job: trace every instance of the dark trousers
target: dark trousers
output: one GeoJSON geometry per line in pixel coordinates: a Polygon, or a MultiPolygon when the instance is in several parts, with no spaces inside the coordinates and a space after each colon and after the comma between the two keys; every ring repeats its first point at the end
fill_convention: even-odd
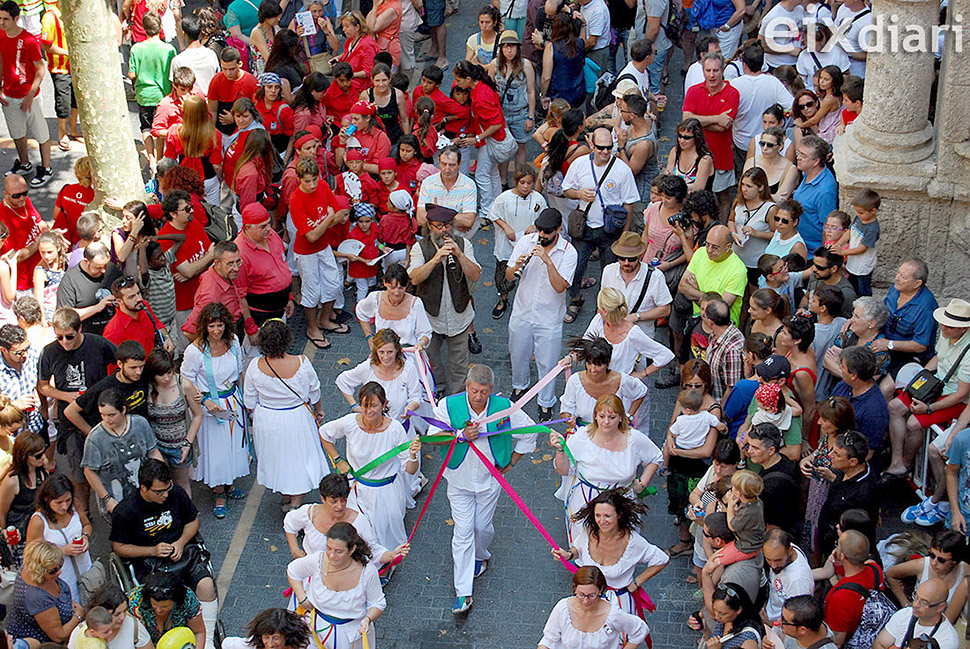
{"type": "Polygon", "coordinates": [[[581,238],[573,239],[572,243],[577,250],[578,256],[577,266],[572,285],[569,289],[569,296],[571,301],[578,300],[583,279],[585,275],[589,259],[594,249],[599,249],[601,272],[608,265],[617,260],[610,247],[619,237],[621,232],[610,235],[602,228],[589,228],[587,225],[581,238]]]}

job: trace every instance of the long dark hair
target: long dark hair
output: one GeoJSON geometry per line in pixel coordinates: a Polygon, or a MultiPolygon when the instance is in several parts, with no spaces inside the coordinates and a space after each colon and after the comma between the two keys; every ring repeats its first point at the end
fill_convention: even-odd
{"type": "Polygon", "coordinates": [[[564,41],[564,52],[568,58],[572,58],[578,55],[578,44],[579,40],[576,35],[575,22],[571,15],[565,12],[560,12],[553,18],[550,39],[553,44],[559,41],[564,41]]]}
{"type": "Polygon", "coordinates": [[[553,176],[556,171],[560,171],[567,158],[570,146],[570,139],[573,135],[577,135],[582,128],[585,118],[582,110],[575,108],[569,110],[563,115],[560,129],[555,132],[549,142],[546,153],[548,163],[543,173],[543,179],[547,180],[553,176]]]}
{"type": "Polygon", "coordinates": [[[318,72],[312,72],[304,78],[303,83],[299,90],[294,97],[292,107],[294,111],[305,108],[312,110],[316,109],[318,102],[312,96],[312,91],[322,92],[328,89],[329,83],[327,77],[318,72]]]}
{"type": "MultiPolygon", "coordinates": [[[[28,458],[47,449],[47,445],[38,434],[31,432],[22,432],[16,438],[13,445],[11,462],[4,476],[17,475],[19,479],[26,480],[30,469],[28,458]]],[[[39,467],[40,477],[38,483],[47,475],[43,469],[39,467]]]]}
{"type": "Polygon", "coordinates": [[[209,324],[216,322],[222,322],[225,326],[224,328],[223,339],[226,344],[231,347],[235,333],[235,323],[229,310],[225,305],[219,302],[211,302],[203,307],[197,319],[196,331],[201,342],[202,350],[210,345],[207,328],[209,324]]]}
{"type": "Polygon", "coordinates": [[[338,522],[331,527],[327,534],[328,539],[338,540],[344,542],[349,549],[354,547],[351,558],[365,567],[370,560],[372,555],[370,547],[351,524],[344,522],[338,522]]]}
{"type": "Polygon", "coordinates": [[[585,506],[575,514],[575,520],[581,521],[590,537],[599,540],[599,529],[595,519],[595,507],[600,504],[607,504],[612,506],[617,514],[617,524],[621,532],[632,534],[639,529],[641,517],[647,512],[643,504],[624,495],[624,491],[617,488],[602,491],[585,506]]]}
{"type": "MultiPolygon", "coordinates": [[[[706,143],[702,125],[696,118],[689,118],[678,123],[675,134],[679,134],[682,131],[688,131],[693,135],[693,139],[698,158],[698,162],[705,156],[712,155],[706,143]]],[[[675,154],[675,160],[679,160],[680,155],[682,151],[679,138],[677,138],[674,146],[675,154]]]]}
{"type": "Polygon", "coordinates": [[[714,589],[712,600],[722,600],[733,610],[738,611],[738,615],[732,623],[732,631],[738,632],[747,626],[752,627],[759,636],[763,635],[763,624],[746,591],[737,584],[728,582],[714,589]]]}
{"type": "Polygon", "coordinates": [[[305,72],[305,65],[298,59],[297,55],[300,45],[300,40],[296,33],[288,29],[284,29],[275,34],[273,45],[265,65],[266,72],[276,72],[278,68],[284,65],[291,65],[302,74],[305,72]]]}
{"type": "MultiPolygon", "coordinates": [[[[50,521],[56,521],[57,515],[50,507],[51,501],[59,498],[68,493],[74,498],[74,488],[73,483],[70,478],[62,474],[55,474],[46,478],[37,491],[36,500],[36,508],[50,521]]],[[[69,514],[75,510],[73,501],[68,511],[69,514]]]]}
{"type": "Polygon", "coordinates": [[[285,646],[292,649],[303,649],[309,645],[310,639],[310,632],[302,617],[293,612],[280,608],[271,608],[260,612],[253,617],[248,626],[248,639],[250,644],[257,649],[265,649],[262,639],[263,635],[282,634],[285,639],[285,646]]]}
{"type": "Polygon", "coordinates": [[[453,67],[453,76],[458,79],[470,78],[474,80],[485,84],[497,93],[498,91],[497,86],[483,66],[475,64],[466,60],[461,60],[453,67]]]}
{"type": "Polygon", "coordinates": [[[175,364],[170,354],[165,349],[157,348],[151,351],[147,356],[143,373],[143,378],[148,384],[150,392],[152,398],[157,398],[158,391],[154,381],[159,376],[166,374],[175,369],[175,364]]]}

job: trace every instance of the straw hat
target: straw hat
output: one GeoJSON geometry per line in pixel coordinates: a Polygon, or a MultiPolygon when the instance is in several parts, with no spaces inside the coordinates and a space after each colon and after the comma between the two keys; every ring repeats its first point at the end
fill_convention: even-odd
{"type": "Polygon", "coordinates": [[[518,35],[516,31],[512,30],[506,30],[501,33],[499,44],[502,45],[511,44],[518,45],[522,45],[518,35]]]}
{"type": "Polygon", "coordinates": [[[645,253],[647,246],[641,239],[639,234],[631,231],[627,231],[622,234],[618,240],[611,245],[611,250],[617,257],[626,258],[639,258],[645,253]]]}
{"type": "Polygon", "coordinates": [[[970,303],[961,299],[952,299],[946,307],[940,307],[934,310],[934,319],[940,324],[952,327],[963,328],[970,327],[970,303]]]}

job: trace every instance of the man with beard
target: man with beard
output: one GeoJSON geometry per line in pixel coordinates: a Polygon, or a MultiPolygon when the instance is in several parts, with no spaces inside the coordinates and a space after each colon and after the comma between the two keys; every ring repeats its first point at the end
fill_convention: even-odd
{"type": "Polygon", "coordinates": [[[477,282],[481,275],[481,269],[474,257],[473,244],[463,237],[453,237],[453,220],[457,214],[456,210],[434,204],[426,206],[428,235],[411,248],[408,272],[417,294],[422,300],[432,325],[433,335],[427,351],[437,384],[443,394],[452,394],[461,390],[469,360],[468,331],[474,319],[474,309],[468,282],[477,282]],[[447,381],[441,353],[443,344],[448,347],[447,381]]]}
{"type": "Polygon", "coordinates": [[[117,310],[115,314],[105,327],[103,336],[116,345],[126,340],[133,340],[141,344],[147,355],[155,346],[156,336],[160,337],[167,352],[172,353],[174,344],[166,328],[159,321],[143,299],[141,290],[134,278],[129,276],[116,279],[111,286],[111,293],[115,297],[117,310]]]}
{"type": "Polygon", "coordinates": [[[243,264],[237,245],[231,241],[220,241],[214,247],[214,259],[212,267],[202,274],[192,310],[182,328],[183,333],[192,340],[199,335],[196,326],[199,315],[204,307],[213,302],[223,303],[232,315],[237,324],[237,335],[241,338],[243,329],[246,335],[253,337],[259,331],[252,317],[244,318],[241,298],[234,283],[243,264]]]}
{"type": "Polygon", "coordinates": [[[56,309],[69,308],[74,309],[80,317],[82,329],[85,333],[102,335],[105,327],[112,316],[115,299],[107,289],[113,277],[117,277],[117,269],[110,261],[110,256],[107,248],[102,242],[93,242],[84,248],[83,258],[79,264],[68,269],[64,274],[57,291],[56,309]]]}
{"type": "MultiPolygon", "coordinates": [[[[521,279],[514,301],[509,326],[509,348],[512,365],[513,385],[512,400],[516,401],[525,393],[531,382],[530,361],[534,354],[539,377],[544,376],[555,367],[562,344],[562,321],[566,308],[566,291],[571,284],[576,267],[578,254],[574,247],[560,236],[563,215],[555,208],[545,208],[535,220],[536,232],[525,236],[516,242],[510,258],[516,261],[505,270],[506,279],[511,282],[517,274],[521,279]]],[[[554,382],[541,389],[537,399],[541,422],[551,421],[556,400],[554,382]]]]}

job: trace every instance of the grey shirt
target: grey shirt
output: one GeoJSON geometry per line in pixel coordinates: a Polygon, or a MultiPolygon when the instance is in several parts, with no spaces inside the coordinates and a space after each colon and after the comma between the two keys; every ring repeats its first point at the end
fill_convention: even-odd
{"type": "Polygon", "coordinates": [[[119,503],[138,488],[137,474],[141,463],[156,446],[156,438],[147,420],[139,415],[129,415],[129,425],[126,431],[120,436],[109,433],[101,422],[93,428],[85,440],[81,467],[91,469],[97,473],[108,493],[119,503]]]}

